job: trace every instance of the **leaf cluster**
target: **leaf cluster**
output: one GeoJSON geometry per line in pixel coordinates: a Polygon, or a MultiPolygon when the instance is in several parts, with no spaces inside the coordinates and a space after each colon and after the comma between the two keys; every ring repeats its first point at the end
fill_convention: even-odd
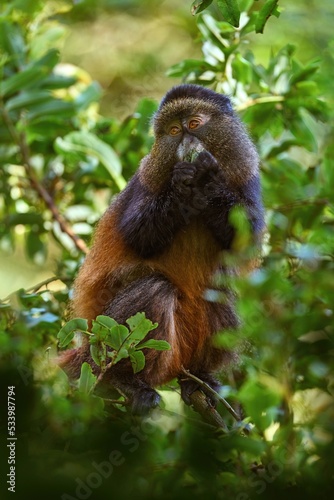
{"type": "Polygon", "coordinates": [[[148,349],[165,350],[170,348],[169,343],[163,340],[150,339],[144,340],[148,333],[158,327],[157,323],[153,323],[145,317],[145,313],[138,313],[127,320],[128,328],[124,325],[120,325],[113,319],[107,316],[99,315],[92,323],[91,331],[88,331],[88,321],[80,318],[75,318],[66,323],[61,329],[57,336],[61,348],[68,346],[73,339],[76,332],[79,331],[88,335],[90,347],[90,351],[92,358],[96,365],[100,367],[102,377],[105,372],[117,363],[123,359],[129,358],[134,372],[137,373],[143,369],[145,365],[145,356],[142,349],[148,349]]]}
{"type": "Polygon", "coordinates": [[[141,158],[146,154],[152,140],[148,135],[151,116],[156,107],[156,103],[148,99],[141,102],[136,111],[122,122],[101,117],[98,112],[98,102],[102,95],[102,88],[83,69],[62,62],[59,48],[67,35],[66,28],[54,19],[61,13],[64,6],[56,3],[52,5],[38,2],[31,6],[33,15],[24,3],[12,3],[0,9],[0,161],[2,166],[0,172],[0,211],[2,222],[0,229],[0,246],[4,251],[11,252],[23,241],[27,257],[39,265],[46,260],[50,245],[65,259],[76,261],[79,251],[83,251],[90,238],[99,213],[108,205],[110,194],[114,194],[124,187],[129,176],[133,174],[141,158]],[[97,190],[101,194],[97,197],[93,195],[97,190]]]}

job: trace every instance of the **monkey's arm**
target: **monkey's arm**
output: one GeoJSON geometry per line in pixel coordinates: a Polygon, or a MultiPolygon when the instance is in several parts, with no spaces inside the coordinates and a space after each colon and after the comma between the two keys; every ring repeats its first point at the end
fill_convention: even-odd
{"type": "Polygon", "coordinates": [[[158,193],[152,193],[142,184],[138,176],[134,175],[124,192],[120,195],[118,209],[118,227],[126,243],[139,255],[144,258],[149,258],[160,253],[171,244],[176,231],[182,226],[183,222],[182,216],[178,207],[178,198],[173,191],[172,184],[166,187],[158,193]]]}
{"type": "Polygon", "coordinates": [[[254,244],[259,244],[265,226],[264,219],[264,212],[261,199],[261,191],[259,178],[254,175],[245,185],[234,191],[231,191],[224,182],[218,180],[216,191],[209,195],[208,207],[205,212],[205,218],[209,227],[214,235],[221,245],[223,249],[230,250],[235,234],[235,229],[230,221],[230,215],[233,208],[238,206],[244,208],[246,216],[249,222],[254,244]]]}
{"type": "Polygon", "coordinates": [[[237,206],[244,208],[250,224],[250,229],[254,238],[254,243],[258,242],[265,226],[264,219],[264,212],[261,199],[261,190],[259,177],[255,174],[245,183],[237,188],[231,188],[226,179],[224,173],[212,155],[207,152],[201,152],[196,162],[199,172],[208,173],[205,185],[199,188],[205,200],[205,207],[202,214],[205,223],[224,250],[230,249],[235,235],[235,229],[230,221],[231,210],[237,206]]]}

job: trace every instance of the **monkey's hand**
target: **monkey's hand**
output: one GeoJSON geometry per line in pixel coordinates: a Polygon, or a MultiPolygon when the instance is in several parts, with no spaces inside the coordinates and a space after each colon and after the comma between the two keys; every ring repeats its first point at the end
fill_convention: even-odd
{"type": "Polygon", "coordinates": [[[184,197],[189,198],[195,194],[194,190],[202,190],[210,183],[218,181],[217,176],[220,176],[220,171],[218,163],[210,153],[206,151],[201,151],[194,162],[180,162],[175,165],[173,170],[172,181],[171,183],[173,191],[184,197]]]}
{"type": "Polygon", "coordinates": [[[187,162],[181,162],[176,164],[173,171],[171,186],[173,195],[175,195],[174,202],[182,217],[183,222],[188,223],[192,217],[204,214],[217,197],[220,203],[222,193],[230,191],[227,188],[223,172],[214,157],[208,151],[202,151],[193,163],[187,162]]]}

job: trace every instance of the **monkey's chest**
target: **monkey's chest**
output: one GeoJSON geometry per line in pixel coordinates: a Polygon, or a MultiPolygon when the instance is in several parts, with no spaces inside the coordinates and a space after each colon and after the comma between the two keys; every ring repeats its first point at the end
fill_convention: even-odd
{"type": "Polygon", "coordinates": [[[202,293],[204,289],[210,285],[212,276],[219,264],[220,256],[219,247],[217,243],[209,230],[202,221],[194,220],[177,232],[171,246],[160,256],[154,262],[154,267],[169,277],[172,282],[186,293],[198,295],[202,293]]]}

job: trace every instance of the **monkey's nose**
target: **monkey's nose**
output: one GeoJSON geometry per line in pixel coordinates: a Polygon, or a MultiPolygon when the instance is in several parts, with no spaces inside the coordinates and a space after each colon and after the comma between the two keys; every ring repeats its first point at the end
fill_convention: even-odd
{"type": "Polygon", "coordinates": [[[181,161],[188,161],[192,162],[196,158],[199,153],[205,149],[200,141],[196,137],[188,135],[185,135],[182,141],[178,147],[177,152],[178,159],[181,161]]]}

